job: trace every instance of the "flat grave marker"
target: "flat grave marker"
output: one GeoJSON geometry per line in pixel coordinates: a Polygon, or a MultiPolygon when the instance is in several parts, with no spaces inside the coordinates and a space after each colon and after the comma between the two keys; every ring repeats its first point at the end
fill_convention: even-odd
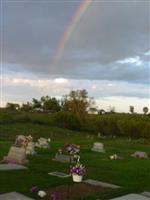
{"type": "Polygon", "coordinates": [[[25,170],[29,168],[26,167],[21,165],[10,163],[6,164],[0,164],[0,171],[5,171],[18,170],[25,170]]]}
{"type": "Polygon", "coordinates": [[[12,193],[1,194],[0,196],[0,200],[34,200],[34,199],[27,197],[19,193],[15,192],[10,192],[12,193]]]}
{"type": "Polygon", "coordinates": [[[144,192],[140,194],[142,195],[150,198],[150,192],[144,191],[144,192]]]}
{"type": "Polygon", "coordinates": [[[54,172],[47,173],[50,175],[55,176],[62,178],[66,178],[71,176],[72,175],[61,172],[56,171],[54,172]]]}
{"type": "Polygon", "coordinates": [[[133,194],[129,194],[124,196],[123,196],[111,199],[112,200],[150,200],[150,198],[142,196],[143,195],[133,194]]]}

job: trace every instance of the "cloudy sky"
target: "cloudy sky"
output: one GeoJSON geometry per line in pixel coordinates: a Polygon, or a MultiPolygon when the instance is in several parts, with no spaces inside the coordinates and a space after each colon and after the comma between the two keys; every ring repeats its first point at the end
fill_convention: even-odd
{"type": "Polygon", "coordinates": [[[1,22],[0,28],[1,38],[0,42],[1,50],[1,106],[8,102],[22,102],[31,101],[32,98],[39,98],[43,95],[60,97],[73,89],[87,89],[90,96],[95,98],[99,107],[107,110],[109,106],[115,106],[117,112],[128,112],[130,105],[134,105],[137,112],[142,112],[143,106],[150,106],[150,45],[149,25],[150,21],[150,6],[148,0],[93,0],[84,11],[83,13],[78,13],[84,1],[76,0],[1,0],[1,10],[0,14],[1,22]],[[65,43],[64,48],[58,49],[65,33],[73,27],[73,29],[65,43]],[[59,50],[61,50],[61,56],[57,57],[59,50]],[[77,21],[77,15],[82,14],[79,19],[77,21]]]}

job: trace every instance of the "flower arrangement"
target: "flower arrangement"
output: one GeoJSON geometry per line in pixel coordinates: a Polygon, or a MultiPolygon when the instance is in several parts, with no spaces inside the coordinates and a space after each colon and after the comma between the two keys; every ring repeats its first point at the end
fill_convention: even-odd
{"type": "Polygon", "coordinates": [[[71,166],[70,173],[72,176],[73,182],[82,182],[83,177],[86,173],[86,172],[85,168],[82,164],[78,163],[74,166],[72,168],[71,166]]]}
{"type": "Polygon", "coordinates": [[[37,187],[39,186],[34,186],[30,189],[31,193],[33,193],[37,195],[41,198],[44,199],[42,198],[46,199],[43,197],[47,197],[48,199],[55,200],[60,200],[58,193],[54,192],[53,193],[49,193],[43,190],[41,190],[37,187]]]}
{"type": "Polygon", "coordinates": [[[16,138],[15,145],[21,147],[25,147],[25,149],[28,145],[28,143],[33,141],[33,139],[31,135],[27,136],[22,135],[18,135],[16,138]]]}
{"type": "Polygon", "coordinates": [[[71,154],[69,155],[74,155],[79,153],[80,151],[80,145],[72,144],[65,144],[63,150],[65,152],[71,154]]]}
{"type": "Polygon", "coordinates": [[[37,142],[35,144],[36,147],[42,149],[48,149],[50,146],[51,139],[50,138],[46,139],[48,138],[39,138],[37,142]]]}
{"type": "Polygon", "coordinates": [[[71,167],[70,172],[71,175],[75,175],[74,174],[84,177],[82,176],[85,176],[86,172],[85,166],[81,165],[83,164],[77,163],[75,166],[71,167]]]}
{"type": "Polygon", "coordinates": [[[38,190],[38,196],[42,198],[43,198],[48,195],[47,194],[45,191],[40,190],[39,192],[38,190]]]}
{"type": "Polygon", "coordinates": [[[110,159],[113,160],[117,160],[118,159],[118,155],[116,154],[114,154],[110,156],[110,159]]]}

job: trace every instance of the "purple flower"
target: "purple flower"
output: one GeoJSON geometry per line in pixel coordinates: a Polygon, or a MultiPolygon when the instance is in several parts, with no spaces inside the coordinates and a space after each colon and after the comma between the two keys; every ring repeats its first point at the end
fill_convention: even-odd
{"type": "Polygon", "coordinates": [[[55,192],[51,194],[50,193],[50,197],[53,199],[51,200],[60,200],[60,199],[57,193],[55,192]]]}
{"type": "Polygon", "coordinates": [[[33,193],[37,193],[39,190],[37,186],[34,186],[29,190],[33,193]]]}
{"type": "Polygon", "coordinates": [[[86,173],[85,167],[82,165],[78,163],[70,169],[70,174],[76,174],[82,176],[84,176],[86,173]]]}

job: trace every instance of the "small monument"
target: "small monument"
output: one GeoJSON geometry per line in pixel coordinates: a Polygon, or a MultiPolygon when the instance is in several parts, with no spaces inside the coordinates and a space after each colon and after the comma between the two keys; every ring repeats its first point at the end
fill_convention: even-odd
{"type": "Polygon", "coordinates": [[[105,152],[104,145],[103,143],[95,142],[93,145],[93,146],[91,150],[96,152],[100,152],[104,153],[105,152]]]}
{"type": "Polygon", "coordinates": [[[143,159],[148,159],[149,158],[146,152],[138,151],[137,151],[133,154],[131,154],[131,156],[136,158],[143,159]]]}
{"type": "Polygon", "coordinates": [[[97,134],[97,138],[100,139],[102,136],[100,132],[97,134]]]}
{"type": "Polygon", "coordinates": [[[8,155],[4,157],[3,161],[7,163],[11,163],[22,164],[20,165],[24,164],[27,164],[28,162],[28,160],[26,158],[26,149],[22,147],[20,147],[12,146],[9,151],[8,155]]]}
{"type": "Polygon", "coordinates": [[[34,143],[32,141],[32,136],[28,135],[30,136],[19,135],[16,137],[15,144],[11,146],[7,156],[4,157],[3,161],[7,163],[22,164],[27,164],[28,162],[28,160],[26,158],[26,154],[30,154],[35,153],[34,150],[34,143]]]}

